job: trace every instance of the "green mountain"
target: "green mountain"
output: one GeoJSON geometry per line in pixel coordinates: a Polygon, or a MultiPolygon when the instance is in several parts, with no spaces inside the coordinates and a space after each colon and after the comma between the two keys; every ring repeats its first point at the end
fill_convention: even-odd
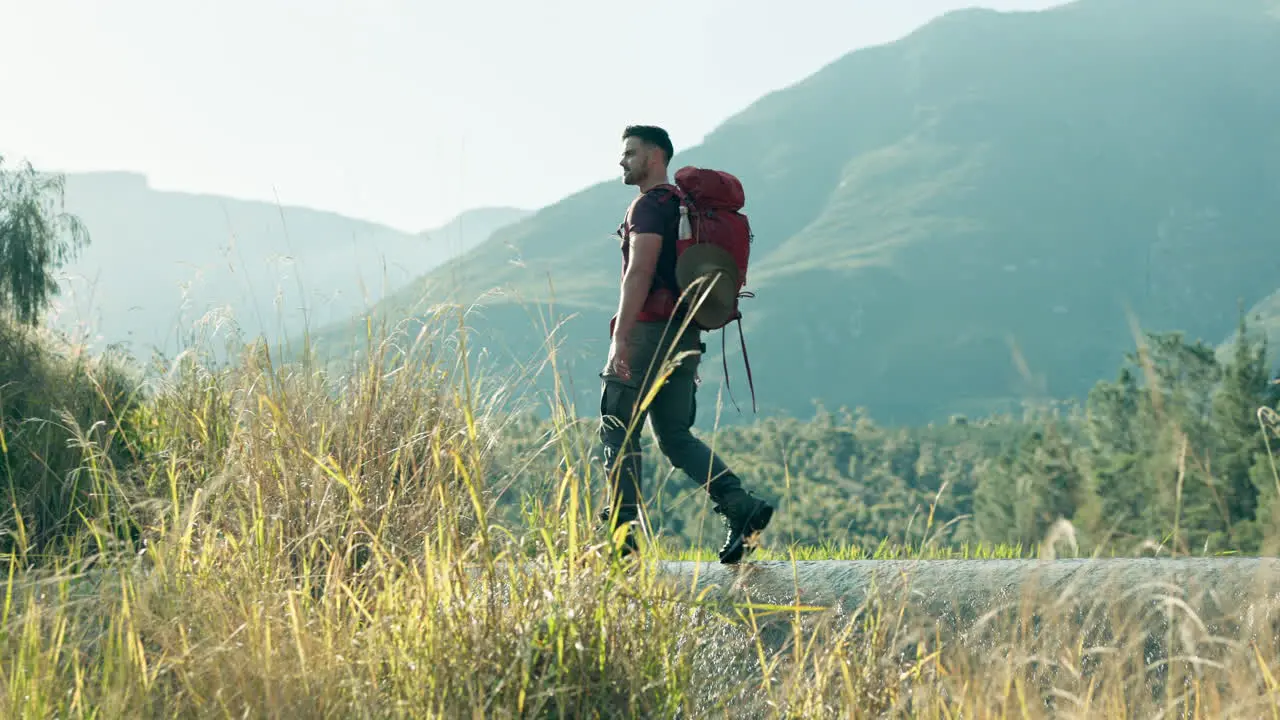
{"type": "MultiPolygon", "coordinates": [[[[1080,397],[1099,379],[1110,378],[1140,326],[1218,341],[1234,330],[1240,301],[1249,307],[1280,285],[1280,106],[1280,26],[1272,3],[1255,0],[1084,0],[1044,11],[1016,13],[976,10],[953,12],[891,44],[854,51],[800,82],[760,99],[722,124],[698,146],[677,153],[674,163],[726,168],[743,179],[755,238],[743,327],[762,413],[809,414],[815,400],[829,406],[865,406],[880,420],[913,423],[1011,408],[1026,399],[1080,397]]],[[[592,414],[607,343],[607,320],[616,304],[620,259],[613,231],[634,191],[613,177],[546,207],[378,303],[373,315],[395,322],[442,301],[483,302],[473,315],[473,343],[520,362],[544,356],[539,315],[554,292],[561,369],[573,386],[579,411],[592,414]]],[[[716,393],[721,376],[720,339],[711,334],[703,373],[706,396],[716,393]]],[[[729,368],[740,406],[747,391],[735,329],[729,329],[729,368]]],[[[333,353],[351,346],[350,320],[318,333],[333,353]]],[[[751,418],[748,405],[740,415],[730,407],[720,422],[751,418]]],[[[617,160],[601,157],[602,173],[617,160]]]]}
{"type": "Polygon", "coordinates": [[[140,174],[107,172],[66,175],[66,207],[86,223],[92,242],[62,269],[64,276],[56,325],[74,333],[91,332],[99,344],[120,343],[144,358],[154,346],[170,355],[201,318],[224,307],[247,338],[261,333],[274,340],[302,330],[305,322],[326,323],[365,310],[397,288],[487,239],[497,228],[523,218],[528,211],[511,208],[482,208],[464,213],[445,226],[418,234],[313,209],[208,195],[156,190],[140,174]]]}

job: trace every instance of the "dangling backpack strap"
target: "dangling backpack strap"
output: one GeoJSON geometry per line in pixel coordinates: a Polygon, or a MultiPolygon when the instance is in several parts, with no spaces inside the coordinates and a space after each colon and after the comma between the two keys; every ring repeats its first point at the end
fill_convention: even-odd
{"type": "MultiPolygon", "coordinates": [[[[753,413],[758,412],[753,380],[747,350],[745,346],[745,339],[741,325],[742,316],[739,312],[735,318],[740,338],[740,344],[743,354],[744,364],[751,393],[753,413]]],[[[724,372],[725,386],[736,409],[740,412],[730,386],[727,362],[727,355],[725,335],[722,328],[721,332],[722,344],[722,365],[724,372]]],[[[751,292],[743,292],[738,297],[754,297],[751,292]]]]}
{"type": "Polygon", "coordinates": [[[756,399],[747,350],[745,346],[745,340],[741,325],[741,315],[737,320],[738,331],[740,336],[740,342],[743,353],[744,363],[751,392],[753,413],[757,412],[757,408],[756,399]]]}
{"type": "Polygon", "coordinates": [[[741,412],[733,396],[732,390],[730,386],[729,373],[727,365],[727,354],[725,334],[722,328],[721,332],[722,344],[722,364],[724,373],[725,385],[735,409],[741,412]]]}

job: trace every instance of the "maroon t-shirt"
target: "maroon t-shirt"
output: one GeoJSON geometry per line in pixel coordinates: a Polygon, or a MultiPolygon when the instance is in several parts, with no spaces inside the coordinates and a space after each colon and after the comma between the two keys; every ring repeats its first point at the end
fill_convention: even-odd
{"type": "Polygon", "coordinates": [[[678,230],[679,204],[675,196],[665,189],[657,188],[637,197],[630,205],[618,230],[623,259],[621,272],[625,275],[629,260],[629,238],[632,233],[655,233],[663,236],[663,244],[648,296],[637,317],[638,322],[667,320],[672,314],[678,294],[675,278],[675,252],[678,230]]]}

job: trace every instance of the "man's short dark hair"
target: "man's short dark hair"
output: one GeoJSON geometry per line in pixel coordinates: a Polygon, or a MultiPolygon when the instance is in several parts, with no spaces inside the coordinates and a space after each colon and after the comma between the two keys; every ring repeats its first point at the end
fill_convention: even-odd
{"type": "Polygon", "coordinates": [[[635,137],[648,144],[660,148],[664,153],[666,163],[670,163],[674,153],[672,143],[666,130],[660,127],[649,125],[631,125],[625,128],[622,138],[625,142],[628,137],[635,137]]]}

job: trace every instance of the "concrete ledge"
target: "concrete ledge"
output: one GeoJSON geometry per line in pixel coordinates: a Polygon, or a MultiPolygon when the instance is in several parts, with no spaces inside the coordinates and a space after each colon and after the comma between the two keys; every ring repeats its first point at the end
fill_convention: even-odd
{"type": "Polygon", "coordinates": [[[1150,558],[1035,560],[815,561],[756,561],[728,567],[712,562],[655,562],[658,578],[723,610],[733,622],[698,629],[712,636],[694,665],[708,684],[723,688],[746,688],[733,703],[751,707],[762,660],[805,663],[805,668],[832,661],[828,651],[839,653],[859,671],[885,682],[928,683],[929,674],[904,681],[925,657],[942,654],[946,666],[977,683],[979,693],[1002,691],[981,685],[993,678],[1022,677],[1030,694],[1057,688],[1078,695],[1095,692],[1098,683],[1123,683],[1126,698],[1185,692],[1189,676],[1224,689],[1253,676],[1257,657],[1274,658],[1280,650],[1280,559],[1235,557],[1231,558],[1150,558]],[[820,607],[813,612],[768,611],[742,623],[731,604],[742,603],[820,607]]]}
{"type": "Polygon", "coordinates": [[[712,562],[658,562],[657,571],[678,586],[717,601],[816,606],[839,612],[850,612],[870,600],[895,607],[903,603],[928,614],[937,622],[970,621],[1000,607],[1080,609],[1117,604],[1134,606],[1149,602],[1184,606],[1204,621],[1251,617],[1259,620],[1272,614],[1280,599],[1280,559],[1235,557],[1227,558],[1145,558],[1034,560],[804,561],[754,561],[728,567],[712,562]]]}

